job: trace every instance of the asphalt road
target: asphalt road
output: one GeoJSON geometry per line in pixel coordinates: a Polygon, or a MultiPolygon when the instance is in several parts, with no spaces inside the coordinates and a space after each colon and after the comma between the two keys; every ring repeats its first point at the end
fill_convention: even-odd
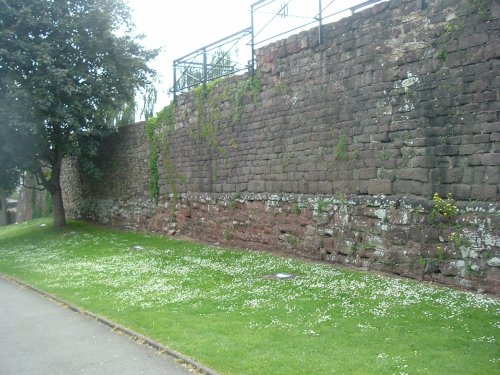
{"type": "Polygon", "coordinates": [[[120,335],[111,331],[111,328],[93,319],[59,305],[29,290],[0,278],[0,375],[30,375],[83,374],[114,375],[158,374],[179,375],[193,374],[190,370],[176,363],[175,359],[166,355],[160,355],[154,349],[137,343],[126,335],[120,335]]]}

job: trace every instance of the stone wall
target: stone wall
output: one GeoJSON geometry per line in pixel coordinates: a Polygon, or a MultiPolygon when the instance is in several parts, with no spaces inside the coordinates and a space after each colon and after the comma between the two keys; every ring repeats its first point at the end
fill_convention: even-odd
{"type": "Polygon", "coordinates": [[[199,239],[395,273],[410,277],[436,280],[443,283],[500,293],[499,185],[500,181],[500,113],[498,93],[500,6],[497,1],[429,1],[425,10],[417,0],[391,0],[324,27],[322,44],[316,28],[262,48],[256,53],[259,69],[256,80],[242,75],[221,81],[177,98],[174,121],[156,130],[160,200],[156,203],[150,192],[150,144],[143,124],[126,127],[103,144],[100,166],[104,173],[102,181],[88,181],[67,161],[64,180],[66,206],[70,215],[105,223],[172,234],[186,234],[199,239]],[[428,222],[433,208],[432,195],[437,192],[442,196],[451,193],[461,211],[455,219],[428,222]]]}
{"type": "Polygon", "coordinates": [[[26,174],[24,177],[24,185],[20,187],[19,198],[15,210],[11,210],[11,219],[13,223],[18,222],[23,222],[37,218],[50,216],[52,212],[52,204],[50,195],[41,185],[37,185],[34,175],[30,174],[26,174]],[[30,187],[35,187],[34,189],[30,187]]]}
{"type": "Polygon", "coordinates": [[[241,108],[231,98],[238,94],[234,88],[239,82],[223,82],[209,90],[207,97],[187,95],[180,98],[177,105],[176,132],[171,142],[170,155],[178,172],[178,191],[225,192],[237,191],[286,193],[329,194],[338,192],[364,194],[411,194],[428,197],[437,191],[443,194],[451,192],[457,199],[498,200],[500,179],[498,80],[500,43],[498,36],[499,2],[447,1],[429,1],[428,9],[420,10],[420,0],[386,2],[323,28],[324,42],[319,45],[317,28],[261,48],[257,55],[262,93],[254,99],[250,93],[243,98],[241,108]],[[478,3],[490,5],[481,9],[478,3]]]}

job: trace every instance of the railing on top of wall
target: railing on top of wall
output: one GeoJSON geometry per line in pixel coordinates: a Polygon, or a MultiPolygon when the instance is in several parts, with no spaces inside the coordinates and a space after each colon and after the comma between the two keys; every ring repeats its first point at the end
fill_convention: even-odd
{"type": "MultiPolygon", "coordinates": [[[[170,91],[174,94],[174,99],[178,94],[216,79],[248,70],[253,73],[256,68],[255,53],[256,47],[319,25],[319,42],[322,43],[322,26],[325,22],[333,22],[381,2],[390,0],[318,0],[315,4],[310,0],[261,0],[251,4],[251,26],[216,42],[201,48],[181,58],[175,60],[173,64],[174,85],[170,91]]],[[[427,0],[420,0],[423,4],[427,0]]]]}
{"type": "Polygon", "coordinates": [[[171,90],[175,98],[177,94],[188,91],[190,89],[225,76],[232,75],[248,69],[251,59],[250,55],[251,51],[247,46],[249,45],[252,33],[249,27],[204,47],[173,61],[173,74],[174,84],[171,90]]]}

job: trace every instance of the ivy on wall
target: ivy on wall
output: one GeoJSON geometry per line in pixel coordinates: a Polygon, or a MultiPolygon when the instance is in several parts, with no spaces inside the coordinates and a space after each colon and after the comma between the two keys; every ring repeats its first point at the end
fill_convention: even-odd
{"type": "Polygon", "coordinates": [[[148,120],[146,127],[146,133],[150,142],[151,147],[150,154],[150,192],[153,199],[158,202],[160,198],[160,181],[159,160],[160,154],[164,165],[166,178],[173,196],[172,212],[172,216],[175,216],[176,204],[178,200],[177,191],[177,179],[186,184],[186,178],[178,173],[170,156],[170,147],[175,130],[175,114],[176,108],[175,101],[164,108],[153,117],[148,120]]]}
{"type": "MultiPolygon", "coordinates": [[[[204,143],[207,151],[211,154],[215,153],[227,157],[228,149],[221,144],[219,140],[221,131],[227,130],[229,124],[235,125],[241,121],[246,96],[252,95],[254,103],[258,103],[258,96],[262,90],[262,86],[259,77],[255,76],[239,81],[236,86],[228,80],[221,79],[193,89],[193,93],[196,101],[197,119],[195,126],[188,129],[189,136],[204,143]],[[229,109],[222,110],[225,103],[229,103],[229,109]],[[216,87],[221,88],[216,94],[215,90],[216,87]]],[[[160,182],[159,159],[161,155],[165,168],[166,177],[175,201],[177,200],[177,188],[176,179],[185,182],[185,177],[178,174],[170,155],[170,146],[175,130],[175,117],[176,107],[175,102],[167,106],[147,121],[145,130],[150,143],[149,167],[150,171],[150,194],[156,203],[160,198],[160,182]]],[[[234,139],[229,139],[226,144],[232,149],[238,149],[238,145],[234,139]]]]}
{"type": "Polygon", "coordinates": [[[35,189],[31,189],[31,200],[32,218],[34,219],[44,217],[49,217],[52,213],[52,197],[50,193],[46,190],[42,191],[35,189]]]}
{"type": "MultiPolygon", "coordinates": [[[[203,142],[208,155],[208,159],[211,160],[215,154],[222,155],[225,159],[229,154],[229,149],[238,150],[239,146],[234,138],[225,139],[225,146],[221,140],[221,135],[225,133],[227,135],[231,134],[228,130],[230,126],[235,126],[241,122],[245,103],[245,98],[251,95],[253,99],[254,104],[258,104],[259,95],[262,90],[262,85],[258,74],[243,80],[239,80],[235,85],[233,81],[226,79],[219,79],[202,86],[197,87],[193,91],[196,101],[196,110],[197,114],[195,126],[188,129],[188,134],[192,139],[203,142]]],[[[215,180],[217,176],[216,166],[212,163],[212,178],[215,180]]]]}
{"type": "Polygon", "coordinates": [[[158,119],[156,116],[150,118],[147,122],[145,129],[146,130],[146,134],[150,142],[150,154],[149,158],[150,178],[150,193],[153,199],[157,202],[159,198],[159,182],[158,159],[158,138],[157,131],[158,123],[158,119]]]}

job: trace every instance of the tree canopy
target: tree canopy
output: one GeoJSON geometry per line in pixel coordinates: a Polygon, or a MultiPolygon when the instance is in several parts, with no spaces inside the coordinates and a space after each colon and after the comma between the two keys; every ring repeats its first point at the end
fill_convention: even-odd
{"type": "Polygon", "coordinates": [[[146,50],[140,43],[140,36],[134,35],[129,10],[122,0],[0,0],[0,118],[2,129],[0,133],[0,158],[11,153],[6,145],[11,141],[30,146],[21,148],[15,147],[18,157],[12,159],[13,167],[10,171],[28,170],[36,174],[39,181],[52,195],[54,223],[58,227],[66,224],[60,186],[61,163],[64,157],[71,155],[78,157],[85,170],[93,170],[92,158],[103,136],[117,127],[117,121],[134,100],[136,92],[150,83],[155,73],[146,64],[157,55],[157,50],[146,50]]]}

